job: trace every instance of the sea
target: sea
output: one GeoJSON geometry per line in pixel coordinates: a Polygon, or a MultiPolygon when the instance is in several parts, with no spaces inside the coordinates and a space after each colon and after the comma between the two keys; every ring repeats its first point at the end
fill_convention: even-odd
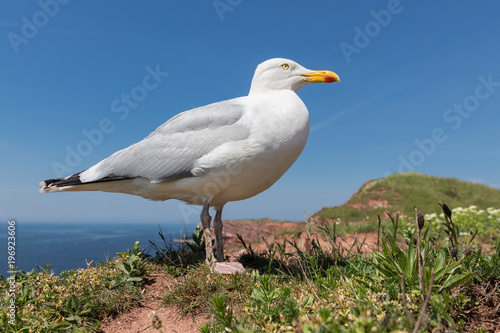
{"type": "MultiPolygon", "coordinates": [[[[63,271],[81,268],[87,268],[87,263],[96,263],[101,260],[113,259],[117,252],[123,252],[132,249],[136,241],[140,242],[141,247],[148,253],[154,256],[156,252],[149,241],[161,246],[163,241],[159,234],[160,230],[165,238],[171,245],[175,245],[174,240],[186,237],[190,237],[195,229],[196,225],[176,224],[130,223],[123,224],[117,223],[49,223],[23,222],[15,221],[15,265],[17,269],[26,272],[44,269],[48,263],[53,273],[58,275],[63,271]]],[[[7,221],[0,224],[0,274],[4,277],[9,277],[8,250],[8,244],[7,240],[9,227],[7,221]]]]}

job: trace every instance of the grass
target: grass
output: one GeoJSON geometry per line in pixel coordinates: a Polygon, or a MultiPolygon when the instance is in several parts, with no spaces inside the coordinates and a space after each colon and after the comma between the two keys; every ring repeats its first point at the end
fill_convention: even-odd
{"type": "Polygon", "coordinates": [[[379,250],[375,249],[369,258],[354,247],[348,250],[336,246],[335,233],[321,225],[316,225],[330,245],[321,247],[313,240],[309,251],[305,252],[295,244],[288,244],[296,250],[293,254],[285,251],[285,243],[268,244],[268,249],[258,253],[244,243],[246,253],[241,256],[240,261],[245,262],[245,267],[252,268],[251,274],[233,277],[242,288],[227,288],[227,277],[218,277],[219,281],[214,284],[198,277],[202,274],[195,270],[186,274],[185,279],[164,301],[181,305],[181,311],[193,312],[193,305],[208,304],[214,320],[200,327],[200,332],[391,332],[397,330],[409,331],[460,330],[470,319],[461,314],[461,309],[475,307],[465,293],[469,288],[483,282],[500,281],[500,242],[496,246],[496,252],[490,255],[483,254],[471,235],[461,236],[458,227],[449,216],[446,220],[451,230],[456,230],[452,243],[436,240],[425,224],[424,215],[420,219],[425,225],[419,227],[417,223],[404,230],[402,239],[396,242],[392,228],[396,225],[389,222],[390,227],[381,229],[382,238],[379,250]],[[212,293],[206,293],[206,286],[212,289],[212,293]],[[477,251],[469,251],[473,243],[477,251]]]}
{"type": "Polygon", "coordinates": [[[10,282],[8,278],[0,277],[0,288],[3,292],[0,300],[1,316],[0,328],[2,332],[58,332],[65,331],[88,332],[96,332],[100,325],[99,319],[113,313],[125,311],[135,305],[140,299],[140,284],[150,265],[146,263],[143,251],[139,250],[138,241],[133,250],[118,254],[114,260],[93,265],[89,264],[88,268],[62,272],[60,277],[50,273],[50,265],[44,269],[27,273],[20,271],[15,275],[15,301],[16,315],[14,321],[9,315],[8,307],[11,301],[9,290],[10,282]]]}
{"type": "Polygon", "coordinates": [[[456,331],[496,321],[496,317],[488,317],[488,309],[493,311],[500,298],[500,293],[494,289],[500,282],[500,241],[495,242],[492,253],[485,254],[477,242],[483,230],[479,224],[477,234],[464,233],[457,211],[442,205],[443,227],[439,230],[433,227],[434,222],[415,211],[412,224],[400,223],[394,215],[392,222],[387,216],[369,223],[379,228],[380,240],[371,254],[362,253],[359,242],[348,249],[340,245],[339,238],[346,230],[334,224],[324,225],[310,218],[306,218],[306,230],[309,235],[305,246],[286,241],[268,244],[266,250],[256,251],[241,239],[245,252],[239,258],[247,270],[247,274],[225,276],[210,273],[202,261],[205,256],[201,229],[194,230],[192,242],[176,246],[164,239],[162,244],[153,244],[156,254],[152,257],[145,254],[137,242],[132,250],[118,254],[115,259],[75,271],[63,272],[60,277],[49,273],[49,269],[17,274],[15,286],[17,315],[14,324],[9,324],[8,307],[10,300],[8,291],[10,283],[5,277],[1,279],[0,322],[1,332],[98,332],[103,317],[135,307],[141,300],[142,279],[152,270],[166,272],[177,280],[169,291],[165,290],[164,303],[177,308],[181,313],[193,315],[211,313],[211,320],[199,328],[200,332],[389,332],[456,331]],[[486,293],[475,297],[474,290],[486,293]],[[471,314],[478,312],[477,322],[471,314]],[[313,234],[319,235],[320,243],[313,234]]]}
{"type": "Polygon", "coordinates": [[[203,264],[191,268],[188,272],[180,278],[173,291],[164,297],[165,303],[175,305],[185,312],[194,315],[207,310],[206,307],[215,296],[220,295],[224,295],[227,304],[236,305],[244,302],[243,296],[248,294],[251,289],[251,281],[247,275],[222,275],[210,274],[207,266],[203,264]]]}
{"type": "Polygon", "coordinates": [[[322,218],[337,219],[344,221],[363,221],[367,218],[372,221],[377,219],[377,215],[383,216],[385,211],[390,211],[394,216],[398,211],[401,215],[412,216],[413,212],[412,207],[417,206],[423,212],[427,214],[439,214],[440,210],[436,203],[445,202],[452,207],[467,207],[473,205],[480,209],[485,210],[489,207],[500,207],[500,190],[484,185],[463,181],[453,178],[443,178],[410,172],[406,173],[396,173],[384,178],[370,181],[364,184],[349,200],[346,204],[340,206],[324,208],[315,214],[322,218]],[[375,203],[381,199],[386,199],[387,207],[376,207],[375,203]]]}

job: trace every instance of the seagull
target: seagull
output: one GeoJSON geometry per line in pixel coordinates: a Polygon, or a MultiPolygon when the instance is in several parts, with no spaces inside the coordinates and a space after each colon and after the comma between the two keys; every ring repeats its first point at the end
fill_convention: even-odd
{"type": "Polygon", "coordinates": [[[287,171],[300,155],[307,141],[310,125],[308,109],[296,93],[307,84],[321,82],[329,83],[340,81],[339,76],[333,72],[324,70],[310,70],[289,59],[275,58],[261,63],[256,68],[248,95],[203,106],[180,113],[168,120],[143,140],[113,154],[88,169],[65,178],[51,179],[40,182],[42,193],[73,191],[98,191],[130,194],[157,201],[175,199],[203,207],[200,215],[206,247],[206,262],[210,267],[224,261],[222,230],[222,210],[226,203],[250,198],[268,189],[287,171]],[[215,209],[214,226],[217,262],[214,261],[210,228],[212,219],[209,213],[210,206],[215,209]]]}

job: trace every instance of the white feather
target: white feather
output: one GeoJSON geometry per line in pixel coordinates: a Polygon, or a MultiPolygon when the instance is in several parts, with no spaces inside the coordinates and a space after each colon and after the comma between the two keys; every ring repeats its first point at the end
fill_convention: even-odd
{"type": "Polygon", "coordinates": [[[55,189],[65,191],[96,190],[131,194],[154,200],[179,199],[195,205],[210,202],[211,206],[222,207],[226,202],[245,199],[264,191],[277,181],[297,159],[305,146],[309,132],[309,115],[306,107],[295,92],[310,82],[303,75],[311,72],[293,61],[285,59],[271,59],[259,65],[256,70],[248,96],[212,104],[184,112],[170,119],[143,140],[110,156],[82,173],[79,179],[86,184],[63,187],[46,187],[41,191],[50,192],[55,189]],[[129,179],[114,181],[99,181],[106,177],[124,177],[129,179]]]}

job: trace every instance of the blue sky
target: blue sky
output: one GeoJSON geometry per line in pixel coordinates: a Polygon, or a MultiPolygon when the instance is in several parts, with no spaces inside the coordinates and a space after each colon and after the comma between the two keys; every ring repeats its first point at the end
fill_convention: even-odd
{"type": "Polygon", "coordinates": [[[275,57],[290,58],[311,69],[333,70],[341,77],[341,83],[309,85],[298,92],[310,111],[312,130],[306,148],[296,163],[272,188],[250,199],[225,205],[224,219],[272,217],[276,219],[303,220],[304,211],[311,214],[326,206],[343,204],[364,181],[411,169],[422,173],[473,181],[500,188],[500,27],[498,2],[416,1],[249,1],[245,0],[171,1],[97,1],[43,0],[0,3],[0,66],[1,111],[0,126],[0,220],[55,222],[127,222],[184,223],[197,222],[199,209],[175,202],[150,202],[139,197],[95,192],[83,193],[39,194],[39,181],[86,169],[114,152],[140,140],[177,113],[195,107],[247,94],[255,67],[262,61],[275,57]],[[152,72],[157,72],[155,80],[144,78],[152,72]],[[127,102],[121,95],[136,96],[127,102]]]}

